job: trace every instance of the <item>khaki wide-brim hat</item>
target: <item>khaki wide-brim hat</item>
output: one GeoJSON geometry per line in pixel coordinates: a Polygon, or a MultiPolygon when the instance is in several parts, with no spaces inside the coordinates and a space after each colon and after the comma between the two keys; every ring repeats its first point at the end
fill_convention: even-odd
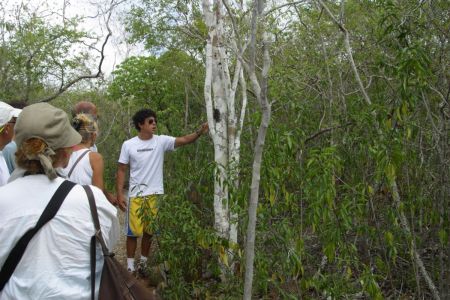
{"type": "Polygon", "coordinates": [[[37,103],[25,107],[17,119],[15,126],[15,140],[19,148],[23,142],[31,138],[38,138],[43,140],[49,148],[55,150],[63,148],[71,147],[80,143],[82,139],[81,135],[72,127],[67,115],[64,111],[53,106],[47,103],[37,103]]]}

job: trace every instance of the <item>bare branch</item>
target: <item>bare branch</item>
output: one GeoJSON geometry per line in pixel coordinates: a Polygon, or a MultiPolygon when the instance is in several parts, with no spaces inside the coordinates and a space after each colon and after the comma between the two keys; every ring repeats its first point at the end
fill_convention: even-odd
{"type": "Polygon", "coordinates": [[[233,31],[235,34],[239,51],[242,53],[241,44],[241,40],[240,35],[237,29],[237,24],[235,16],[232,12],[228,2],[227,0],[222,0],[223,3],[225,7],[232,22],[233,31]]]}
{"type": "Polygon", "coordinates": [[[344,42],[347,53],[349,57],[352,68],[354,72],[355,78],[360,88],[361,92],[363,95],[365,101],[368,105],[372,104],[370,99],[365,89],[354,61],[350,44],[349,32],[348,31],[341,22],[338,21],[329,9],[322,0],[317,0],[322,7],[344,35],[344,42]]]}
{"type": "Polygon", "coordinates": [[[262,16],[266,17],[276,11],[284,7],[289,6],[296,6],[298,4],[305,3],[306,1],[307,0],[302,0],[300,1],[299,1],[288,3],[283,4],[273,8],[264,13],[264,15],[262,16]]]}
{"type": "Polygon", "coordinates": [[[311,136],[306,139],[305,140],[304,142],[305,144],[325,133],[330,132],[337,129],[344,128],[353,124],[353,122],[349,122],[347,123],[342,125],[326,128],[319,131],[315,133],[311,136]]]}
{"type": "Polygon", "coordinates": [[[112,32],[109,26],[109,22],[113,11],[112,8],[114,5],[114,0],[112,0],[110,9],[108,9],[108,14],[105,22],[108,33],[102,45],[100,53],[100,60],[98,66],[97,73],[89,75],[83,75],[76,78],[70,81],[66,84],[60,87],[56,93],[52,95],[37,101],[40,102],[49,102],[56,98],[63,93],[69,89],[70,87],[79,82],[86,79],[93,79],[101,77],[102,73],[102,67],[105,57],[105,48],[107,43],[109,39],[112,35],[112,32]]]}
{"type": "MultiPolygon", "coordinates": [[[[415,240],[413,237],[411,240],[411,245],[413,258],[420,272],[428,286],[428,287],[432,293],[434,299],[439,300],[440,296],[438,291],[436,287],[428,273],[421,258],[418,253],[416,247],[415,240]]],[[[399,213],[400,221],[404,230],[405,230],[408,235],[412,235],[408,221],[403,211],[401,199],[399,193],[398,187],[395,179],[391,184],[392,192],[392,196],[396,207],[399,213]]]]}

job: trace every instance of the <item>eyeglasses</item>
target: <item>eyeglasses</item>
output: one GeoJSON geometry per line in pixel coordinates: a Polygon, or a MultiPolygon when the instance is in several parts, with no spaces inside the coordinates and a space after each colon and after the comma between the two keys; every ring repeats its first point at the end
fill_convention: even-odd
{"type": "Polygon", "coordinates": [[[157,121],[154,119],[149,119],[148,122],[150,125],[154,123],[157,124],[157,121]]]}

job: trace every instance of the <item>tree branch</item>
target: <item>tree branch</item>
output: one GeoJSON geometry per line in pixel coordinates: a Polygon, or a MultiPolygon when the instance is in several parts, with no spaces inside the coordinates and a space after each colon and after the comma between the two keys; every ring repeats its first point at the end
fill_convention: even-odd
{"type": "Polygon", "coordinates": [[[108,15],[105,23],[108,33],[102,45],[100,53],[100,60],[98,66],[97,73],[89,75],[83,75],[76,78],[70,81],[66,84],[60,87],[56,93],[52,95],[37,101],[38,102],[49,102],[56,98],[60,95],[66,91],[72,86],[77,83],[85,79],[93,79],[101,77],[102,73],[102,67],[105,56],[105,48],[107,43],[109,39],[112,35],[112,32],[109,26],[109,23],[113,9],[112,9],[115,5],[114,0],[111,1],[111,6],[108,10],[108,15]]]}
{"type": "Polygon", "coordinates": [[[319,131],[315,133],[311,136],[306,139],[305,140],[304,142],[305,144],[319,136],[323,134],[337,129],[344,128],[348,126],[353,125],[353,122],[348,122],[348,123],[341,125],[333,127],[326,128],[319,131]]]}
{"type": "Polygon", "coordinates": [[[269,15],[277,10],[278,10],[284,7],[288,6],[292,6],[292,5],[296,6],[298,4],[305,3],[306,1],[307,0],[302,0],[300,1],[299,1],[288,3],[283,4],[273,8],[264,13],[263,17],[264,16],[265,17],[269,15]]]}
{"type": "Polygon", "coordinates": [[[372,104],[370,99],[365,89],[354,61],[350,44],[349,32],[348,31],[341,22],[338,21],[329,9],[322,0],[317,0],[322,7],[326,12],[332,20],[338,27],[340,31],[344,34],[344,42],[347,54],[349,55],[350,62],[357,82],[360,87],[361,92],[363,95],[365,101],[368,105],[372,104]]]}

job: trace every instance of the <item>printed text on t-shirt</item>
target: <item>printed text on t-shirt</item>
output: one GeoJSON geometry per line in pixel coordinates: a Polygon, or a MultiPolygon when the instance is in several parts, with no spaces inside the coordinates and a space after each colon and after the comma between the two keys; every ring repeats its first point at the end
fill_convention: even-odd
{"type": "Polygon", "coordinates": [[[152,151],[155,149],[153,148],[145,148],[143,149],[137,149],[137,152],[145,152],[152,151]]]}

